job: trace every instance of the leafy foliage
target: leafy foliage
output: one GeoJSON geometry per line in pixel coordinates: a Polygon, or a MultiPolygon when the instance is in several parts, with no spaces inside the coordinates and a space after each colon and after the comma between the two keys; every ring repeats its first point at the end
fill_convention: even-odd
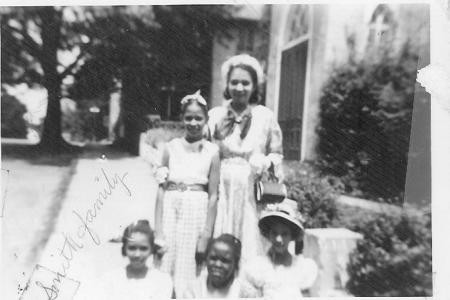
{"type": "Polygon", "coordinates": [[[1,100],[1,136],[11,138],[26,138],[27,134],[27,127],[26,123],[24,119],[24,115],[27,111],[26,107],[19,100],[13,96],[8,94],[4,91],[2,91],[1,100]]]}
{"type": "Polygon", "coordinates": [[[342,185],[336,177],[330,176],[325,176],[319,172],[315,166],[307,163],[303,163],[295,161],[285,162],[284,169],[285,176],[284,181],[288,190],[288,198],[296,200],[298,204],[298,208],[305,220],[305,228],[323,228],[330,227],[336,221],[338,214],[335,200],[337,196],[337,192],[342,189],[342,185]]]}
{"type": "Polygon", "coordinates": [[[206,92],[209,86],[212,43],[214,34],[217,30],[224,30],[231,24],[227,19],[227,9],[222,5],[207,5],[195,6],[186,5],[182,6],[123,6],[101,7],[27,7],[1,8],[2,50],[2,82],[13,84],[25,82],[29,84],[42,84],[48,91],[47,115],[41,142],[53,148],[62,143],[60,99],[65,95],[75,99],[92,98],[107,94],[117,79],[122,82],[123,96],[123,118],[125,125],[125,136],[130,138],[129,143],[133,142],[140,129],[139,122],[144,114],[160,112],[164,100],[168,98],[167,93],[161,93],[161,87],[174,85],[181,94],[201,87],[206,92]],[[66,50],[78,54],[74,62],[65,66],[60,59],[66,50]],[[67,86],[65,79],[73,75],[76,83],[71,87],[67,86]]]}
{"type": "Polygon", "coordinates": [[[318,149],[324,170],[345,179],[347,192],[357,189],[362,190],[367,197],[395,203],[401,203],[404,191],[413,105],[417,63],[417,56],[409,50],[407,43],[401,52],[395,56],[386,51],[378,60],[370,56],[362,61],[353,61],[335,70],[324,88],[320,103],[321,107],[321,123],[318,129],[320,140],[318,149]]]}
{"type": "Polygon", "coordinates": [[[357,248],[351,256],[348,270],[350,278],[347,287],[354,296],[363,296],[380,297],[389,296],[393,297],[404,296],[415,297],[432,295],[432,254],[431,217],[429,213],[420,214],[414,213],[405,213],[401,216],[379,215],[361,223],[353,229],[364,234],[364,239],[358,243],[357,248]]]}

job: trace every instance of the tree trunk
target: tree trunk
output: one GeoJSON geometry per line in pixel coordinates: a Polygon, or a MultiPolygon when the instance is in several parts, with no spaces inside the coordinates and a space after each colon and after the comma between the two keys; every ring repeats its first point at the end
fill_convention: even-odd
{"type": "Polygon", "coordinates": [[[71,146],[62,139],[61,120],[61,106],[60,102],[61,96],[61,80],[57,68],[58,64],[57,53],[61,35],[60,31],[62,23],[62,12],[52,7],[45,7],[39,10],[39,15],[42,21],[41,35],[42,41],[42,51],[40,61],[44,75],[44,80],[43,84],[48,93],[48,98],[47,113],[45,118],[43,132],[39,146],[46,152],[57,153],[66,150],[71,146]]]}

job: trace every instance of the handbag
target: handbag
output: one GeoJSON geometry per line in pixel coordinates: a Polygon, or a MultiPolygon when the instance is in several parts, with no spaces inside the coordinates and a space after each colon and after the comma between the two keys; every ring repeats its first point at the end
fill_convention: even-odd
{"type": "Polygon", "coordinates": [[[261,179],[256,180],[254,187],[255,198],[257,203],[265,204],[276,203],[282,202],[287,196],[287,189],[285,185],[281,183],[278,183],[278,179],[275,175],[273,162],[268,170],[269,174],[268,179],[261,179]]]}

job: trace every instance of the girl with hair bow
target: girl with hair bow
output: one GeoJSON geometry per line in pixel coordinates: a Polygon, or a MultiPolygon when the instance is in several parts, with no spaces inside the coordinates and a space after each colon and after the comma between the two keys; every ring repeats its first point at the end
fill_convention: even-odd
{"type": "Polygon", "coordinates": [[[185,135],[181,138],[176,138],[167,143],[163,154],[162,165],[158,172],[159,188],[156,201],[155,216],[156,244],[160,247],[159,254],[161,258],[161,270],[170,273],[173,278],[176,295],[180,296],[189,281],[196,277],[198,267],[202,262],[208,242],[211,237],[216,215],[216,206],[220,164],[218,146],[204,139],[204,130],[207,120],[207,109],[206,100],[198,92],[188,95],[181,100],[181,118],[185,126],[185,135]]]}

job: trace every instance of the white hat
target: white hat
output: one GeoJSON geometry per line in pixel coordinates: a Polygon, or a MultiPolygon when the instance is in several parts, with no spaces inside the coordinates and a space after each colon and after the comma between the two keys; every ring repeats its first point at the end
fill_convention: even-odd
{"type": "Polygon", "coordinates": [[[300,213],[293,207],[293,203],[297,204],[294,200],[286,199],[282,202],[274,204],[270,204],[264,209],[262,213],[258,224],[262,234],[267,237],[270,231],[270,225],[277,221],[277,220],[286,223],[288,223],[293,230],[292,235],[293,240],[297,239],[302,232],[304,231],[304,227],[301,223],[302,218],[300,213]]]}
{"type": "Polygon", "coordinates": [[[230,58],[223,63],[221,70],[223,82],[226,84],[227,80],[227,76],[231,68],[240,65],[245,65],[250,67],[255,70],[257,77],[258,84],[262,84],[264,81],[264,73],[262,68],[260,64],[257,59],[247,54],[239,54],[241,55],[236,55],[230,58]]]}

